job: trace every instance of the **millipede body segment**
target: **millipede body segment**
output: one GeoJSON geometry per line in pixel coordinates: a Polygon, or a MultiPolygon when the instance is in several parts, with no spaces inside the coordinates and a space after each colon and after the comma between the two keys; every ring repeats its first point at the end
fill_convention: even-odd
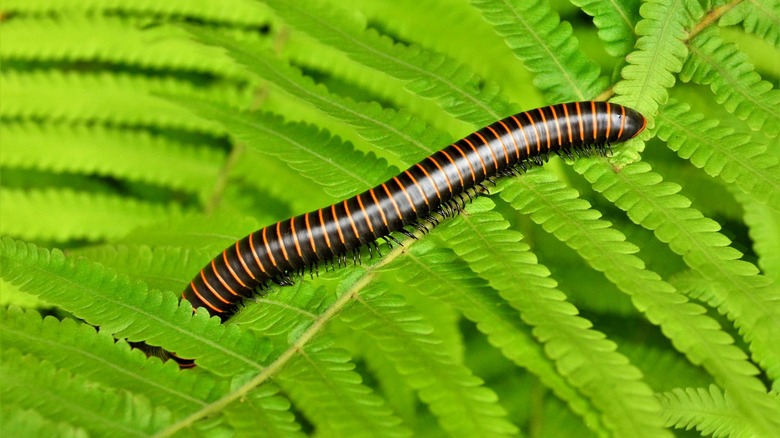
{"type": "Polygon", "coordinates": [[[350,252],[358,257],[363,246],[379,251],[376,242],[379,238],[396,241],[390,234],[397,231],[410,236],[407,225],[426,230],[425,224],[437,222],[436,214],[445,217],[459,211],[471,197],[484,189],[483,183],[499,176],[512,175],[530,165],[542,165],[550,152],[571,156],[596,150],[604,153],[606,146],[633,138],[645,128],[646,120],[641,114],[627,107],[606,102],[588,101],[553,105],[524,112],[505,118],[479,130],[435,153],[385,182],[362,193],[324,208],[287,219],[254,232],[227,248],[200,271],[183,292],[183,297],[192,303],[193,307],[205,307],[211,314],[226,318],[232,314],[240,302],[271,282],[282,285],[292,284],[292,276],[316,269],[321,262],[342,264],[350,252]]]}

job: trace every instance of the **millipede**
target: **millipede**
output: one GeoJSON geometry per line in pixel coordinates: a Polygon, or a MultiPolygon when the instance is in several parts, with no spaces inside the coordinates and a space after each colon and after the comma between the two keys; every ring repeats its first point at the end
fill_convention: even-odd
{"type": "Polygon", "coordinates": [[[586,101],[552,105],[515,114],[484,127],[438,151],[380,185],[332,205],[278,222],[255,231],[227,248],[203,268],[188,285],[181,296],[195,307],[205,307],[211,315],[218,315],[224,320],[234,313],[239,303],[272,284],[291,285],[295,276],[317,272],[321,263],[340,266],[346,264],[350,253],[355,261],[359,260],[362,248],[379,252],[378,240],[382,239],[389,245],[401,243],[390,233],[398,232],[413,238],[415,229],[425,232],[441,220],[460,212],[470,199],[488,191],[485,183],[493,182],[498,177],[515,175],[531,166],[546,163],[550,152],[571,158],[596,152],[604,156],[612,144],[627,141],[641,132],[646,126],[646,119],[634,109],[608,102],[586,101]]]}

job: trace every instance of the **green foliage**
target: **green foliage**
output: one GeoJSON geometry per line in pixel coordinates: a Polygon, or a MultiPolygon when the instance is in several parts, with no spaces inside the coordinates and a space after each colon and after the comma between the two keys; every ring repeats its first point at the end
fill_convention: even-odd
{"type": "Polygon", "coordinates": [[[665,436],[683,428],[718,437],[780,436],[780,350],[775,347],[780,327],[780,205],[778,71],[766,68],[766,58],[780,57],[777,1],[572,0],[568,5],[547,0],[400,1],[266,0],[191,1],[5,0],[0,8],[0,173],[0,286],[0,429],[14,436],[480,436],[540,435],[665,436]],[[519,110],[563,101],[612,98],[647,115],[650,128],[635,141],[615,146],[615,157],[588,157],[567,166],[556,159],[517,178],[504,179],[460,214],[417,240],[407,239],[356,266],[326,272],[250,300],[225,324],[178,300],[184,286],[216,253],[261,226],[332,203],[377,184],[475,128],[519,110]],[[196,363],[182,370],[171,356],[196,363]]]}

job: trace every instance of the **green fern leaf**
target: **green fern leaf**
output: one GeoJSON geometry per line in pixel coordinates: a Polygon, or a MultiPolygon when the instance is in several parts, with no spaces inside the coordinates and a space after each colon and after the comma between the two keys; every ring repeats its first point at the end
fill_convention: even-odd
{"type": "Polygon", "coordinates": [[[685,29],[690,25],[692,18],[686,8],[692,6],[690,2],[683,0],[651,0],[641,6],[640,13],[643,18],[636,26],[636,32],[640,37],[636,44],[637,50],[627,56],[628,64],[622,71],[623,80],[615,85],[614,90],[616,94],[626,96],[617,103],[623,103],[637,110],[649,119],[651,125],[660,105],[665,104],[668,98],[668,90],[675,82],[674,74],[682,69],[682,60],[687,56],[688,50],[683,41],[686,37],[685,29]]]}
{"type": "Polygon", "coordinates": [[[261,352],[264,347],[250,335],[233,326],[222,325],[217,318],[207,318],[204,311],[193,317],[188,303],[177,304],[177,297],[172,294],[147,289],[142,282],[130,283],[125,277],[119,276],[97,264],[82,259],[74,261],[67,258],[58,250],[49,251],[3,237],[0,241],[0,274],[6,281],[19,285],[21,289],[70,312],[117,338],[126,338],[130,341],[144,341],[150,345],[160,346],[185,358],[196,358],[199,365],[219,375],[233,375],[249,370],[258,370],[264,367],[257,361],[266,355],[261,352]]]}
{"type": "Polygon", "coordinates": [[[224,410],[224,414],[237,436],[256,437],[281,437],[302,438],[309,436],[303,433],[292,412],[289,400],[279,394],[279,388],[274,384],[269,382],[252,392],[239,403],[234,404],[224,410]]]}
{"type": "Polygon", "coordinates": [[[249,0],[226,0],[217,4],[206,0],[172,0],[164,2],[158,2],[154,0],[137,0],[113,3],[102,0],[43,0],[32,2],[25,0],[4,0],[3,10],[11,12],[49,16],[54,13],[78,13],[90,15],[96,15],[112,13],[119,15],[146,15],[160,17],[190,17],[209,22],[221,22],[260,26],[266,23],[268,15],[267,9],[260,7],[256,2],[249,0]]]}
{"type": "MultiPolygon", "coordinates": [[[[162,221],[142,227],[136,228],[118,242],[122,244],[135,245],[143,245],[153,247],[170,247],[186,249],[193,249],[199,252],[215,254],[232,244],[237,240],[247,235],[260,227],[260,220],[227,212],[225,213],[218,213],[211,216],[197,215],[189,215],[162,221]]],[[[273,222],[273,217],[262,218],[269,223],[273,222]]]]}
{"type": "Polygon", "coordinates": [[[400,424],[400,420],[388,409],[383,400],[371,392],[369,388],[361,383],[361,376],[354,371],[348,355],[345,351],[316,344],[306,345],[274,378],[301,410],[323,433],[337,436],[409,436],[409,431],[400,424]]]}
{"type": "Polygon", "coordinates": [[[68,189],[50,189],[26,191],[11,189],[0,189],[0,205],[15,212],[13,216],[5,216],[0,223],[0,233],[25,239],[64,241],[79,239],[97,240],[122,236],[133,228],[166,218],[181,216],[181,210],[174,204],[167,205],[150,203],[111,194],[78,192],[68,189]]]}
{"type": "Polygon", "coordinates": [[[594,18],[593,22],[598,29],[599,38],[605,43],[604,48],[607,53],[614,57],[623,57],[633,49],[636,38],[634,31],[635,24],[640,20],[639,9],[640,2],[635,0],[616,2],[606,2],[599,0],[572,0],[572,3],[579,7],[587,14],[594,18]]]}
{"type": "Polygon", "coordinates": [[[182,129],[209,134],[221,134],[214,124],[181,111],[179,107],[159,97],[153,96],[152,92],[207,97],[239,106],[249,99],[234,87],[226,86],[216,86],[205,91],[187,82],[170,79],[156,79],[116,74],[84,75],[54,71],[43,73],[30,73],[24,74],[9,72],[0,75],[0,101],[4,102],[0,110],[0,115],[7,118],[36,119],[42,118],[52,121],[77,122],[98,122],[125,125],[143,125],[155,127],[182,129]]]}
{"type": "Polygon", "coordinates": [[[440,349],[440,339],[431,334],[431,328],[401,297],[385,295],[386,286],[375,282],[365,288],[354,305],[344,312],[342,318],[353,328],[374,340],[374,344],[384,352],[385,360],[393,362],[399,373],[405,377],[408,384],[418,391],[422,400],[429,405],[430,409],[437,417],[442,428],[454,436],[473,436],[483,434],[494,436],[506,436],[516,433],[516,428],[505,419],[506,412],[499,404],[495,393],[482,385],[482,381],[440,349]]]}
{"type": "MultiPolygon", "coordinates": [[[[757,321],[754,317],[766,311],[761,308],[766,303],[770,304],[769,316],[775,313],[772,297],[777,293],[769,289],[767,279],[756,275],[758,271],[754,266],[739,260],[741,254],[729,246],[730,241],[718,232],[719,226],[709,219],[703,217],[699,211],[690,207],[690,201],[678,194],[680,187],[670,183],[663,183],[661,176],[653,172],[646,163],[636,163],[616,172],[607,164],[594,160],[581,160],[573,166],[592,183],[595,189],[626,212],[631,220],[653,231],[658,239],[669,244],[674,252],[681,255],[687,264],[722,286],[717,300],[709,304],[733,311],[732,316],[752,339],[751,350],[761,364],[767,364],[775,376],[778,359],[777,350],[770,345],[772,337],[765,336],[779,322],[775,316],[757,321]],[[754,329],[759,336],[750,336],[754,329]]],[[[745,362],[739,369],[710,371],[715,376],[730,376],[727,380],[719,381],[733,396],[737,405],[765,431],[774,431],[775,418],[780,418],[767,400],[763,384],[752,376],[759,371],[745,362]]],[[[733,352],[728,357],[739,357],[741,353],[733,352]]],[[[702,353],[695,351],[696,358],[702,353]]]]}
{"type": "Polygon", "coordinates": [[[219,165],[224,159],[224,154],[212,148],[187,146],[162,136],[154,136],[140,132],[109,129],[99,126],[76,126],[55,124],[5,123],[0,126],[0,135],[5,145],[24,145],[24,147],[3,147],[0,151],[0,165],[10,167],[60,173],[67,172],[105,176],[160,185],[204,195],[209,191],[219,171],[219,165]]]}
{"type": "Polygon", "coordinates": [[[145,245],[104,245],[76,249],[67,251],[69,256],[82,256],[120,274],[126,275],[131,279],[144,281],[151,289],[157,289],[161,291],[170,291],[178,294],[186,287],[188,280],[213,258],[214,253],[176,247],[161,246],[153,248],[145,245]]]}
{"type": "Polygon", "coordinates": [[[272,0],[264,0],[287,23],[344,52],[356,61],[404,81],[410,92],[426,98],[436,99],[445,111],[462,120],[480,126],[505,116],[511,112],[510,105],[501,99],[499,87],[493,83],[481,84],[481,80],[467,66],[459,65],[451,59],[416,46],[407,47],[397,44],[373,31],[366,31],[364,24],[349,19],[349,15],[333,9],[332,5],[314,2],[294,3],[272,0]]]}
{"type": "Polygon", "coordinates": [[[734,7],[721,17],[718,23],[721,26],[728,26],[740,23],[743,25],[744,30],[763,39],[768,43],[780,49],[780,28],[777,23],[780,23],[780,6],[776,0],[747,0],[733,6],[734,7]]]}
{"type": "Polygon", "coordinates": [[[0,309],[0,339],[4,349],[14,348],[24,353],[49,362],[60,368],[108,388],[132,388],[133,393],[154,401],[156,406],[164,406],[174,413],[185,414],[194,407],[202,407],[221,390],[209,375],[197,376],[191,373],[181,373],[175,363],[162,364],[156,359],[147,359],[140,350],[131,350],[126,342],[117,340],[102,331],[97,331],[91,326],[70,320],[59,321],[51,317],[43,319],[34,311],[22,312],[17,309],[0,309]]]}
{"type": "Polygon", "coordinates": [[[479,330],[489,336],[490,343],[500,349],[504,356],[533,374],[558,397],[569,405],[572,411],[581,416],[590,429],[601,434],[605,434],[601,420],[588,401],[584,398],[555,370],[554,365],[546,356],[540,345],[534,340],[527,326],[517,319],[515,311],[491,288],[462,262],[434,233],[431,238],[415,244],[402,260],[395,264],[392,273],[410,289],[445,302],[462,312],[465,317],[475,322],[479,330]]]}
{"type": "Polygon", "coordinates": [[[149,69],[186,71],[216,75],[233,79],[246,79],[241,69],[219,51],[212,48],[193,44],[181,30],[173,27],[159,26],[142,29],[133,21],[108,17],[68,15],[54,19],[19,19],[10,21],[0,29],[0,38],[9,43],[0,46],[0,58],[12,62],[84,62],[89,61],[137,66],[149,69]]]}
{"type": "Polygon", "coordinates": [[[325,131],[320,131],[312,126],[298,123],[284,124],[280,118],[267,114],[230,111],[224,106],[204,101],[189,101],[188,107],[197,113],[219,123],[248,148],[259,154],[276,157],[288,164],[298,175],[315,181],[335,201],[350,196],[398,173],[397,168],[388,166],[386,161],[378,158],[373,154],[365,154],[354,149],[351,145],[331,136],[325,131]]]}
{"type": "Polygon", "coordinates": [[[768,152],[765,146],[751,140],[748,135],[737,133],[728,127],[719,127],[718,120],[706,120],[704,115],[692,113],[688,105],[671,101],[658,116],[658,127],[656,135],[683,158],[689,159],[694,166],[704,169],[710,176],[718,176],[728,183],[734,183],[745,193],[780,211],[780,169],[777,158],[768,152]]]}
{"type": "MultiPolygon", "coordinates": [[[[527,175],[514,185],[503,191],[502,196],[518,210],[531,214],[531,218],[574,249],[597,270],[603,272],[624,292],[632,296],[635,306],[646,314],[650,321],[661,326],[666,336],[695,363],[704,362],[714,376],[733,382],[744,380],[743,369],[752,367],[741,352],[732,346],[723,346],[725,340],[732,342],[727,334],[718,328],[715,321],[703,315],[704,309],[697,305],[691,304],[670,285],[662,281],[659,275],[645,267],[641,259],[632,255],[639,248],[625,242],[625,236],[598,219],[599,213],[590,209],[587,202],[577,199],[575,191],[554,180],[551,174],[539,172],[527,175]],[[698,356],[700,352],[711,352],[706,359],[698,356]],[[723,358],[735,358],[728,361],[723,358]]],[[[776,312],[772,295],[757,291],[746,293],[743,299],[733,295],[730,303],[721,305],[725,309],[731,309],[732,317],[741,319],[737,326],[751,327],[771,370],[773,354],[768,344],[773,324],[760,322],[767,318],[772,321],[776,312]],[[754,316],[752,311],[747,311],[749,302],[763,301],[762,311],[754,316]]]]}
{"type": "Polygon", "coordinates": [[[739,410],[735,408],[729,397],[721,392],[717,386],[710,384],[709,391],[705,388],[676,388],[670,392],[662,393],[657,396],[664,408],[663,414],[669,426],[688,429],[696,428],[703,436],[710,435],[717,437],[730,437],[735,438],[757,436],[751,425],[750,419],[740,415],[739,410]]]}
{"type": "Polygon", "coordinates": [[[37,411],[46,418],[67,420],[83,426],[89,433],[101,435],[121,434],[125,436],[146,436],[170,422],[171,416],[166,409],[153,407],[146,399],[121,392],[109,391],[89,383],[85,378],[56,369],[51,363],[39,361],[31,357],[23,357],[13,350],[2,350],[2,361],[0,367],[4,380],[0,390],[4,404],[12,404],[37,411]]]}
{"type": "Polygon", "coordinates": [[[326,115],[354,126],[358,133],[380,151],[390,151],[406,162],[413,162],[431,151],[431,145],[446,144],[447,140],[438,132],[425,126],[410,114],[381,108],[378,104],[357,102],[330,94],[322,86],[318,86],[294,68],[278,60],[270,53],[247,44],[241,44],[214,32],[208,32],[194,28],[188,28],[197,38],[206,43],[224,47],[232,57],[259,77],[268,81],[283,91],[312,105],[326,115]]]}
{"type": "Polygon", "coordinates": [[[753,130],[760,131],[770,137],[776,137],[780,129],[780,94],[769,82],[763,81],[755,71],[747,56],[738,49],[736,45],[723,40],[716,29],[705,29],[692,40],[688,46],[691,55],[685,63],[680,74],[681,80],[694,82],[710,86],[716,101],[727,110],[748,123],[753,130]]]}
{"type": "Polygon", "coordinates": [[[24,409],[4,404],[0,409],[0,422],[3,432],[9,436],[19,437],[30,436],[48,436],[62,438],[87,438],[90,436],[88,432],[82,428],[69,424],[49,419],[34,410],[24,409]]]}
{"type": "Polygon", "coordinates": [[[509,224],[497,214],[483,211],[492,206],[492,202],[483,198],[475,201],[468,216],[461,216],[442,226],[442,236],[459,256],[467,261],[473,270],[489,281],[490,285],[498,290],[502,297],[518,310],[523,321],[534,327],[533,334],[544,344],[547,355],[555,361],[559,372],[592,401],[604,416],[604,425],[610,429],[633,436],[665,436],[657,415],[660,409],[649,388],[640,379],[642,374],[615,350],[616,346],[601,333],[591,329],[591,322],[576,316],[577,309],[565,301],[565,295],[556,289],[546,267],[539,265],[527,245],[521,243],[519,233],[507,230],[509,224]]]}
{"type": "Polygon", "coordinates": [[[535,75],[534,83],[543,93],[549,102],[563,102],[573,100],[586,100],[597,95],[607,87],[606,78],[599,78],[599,69],[594,63],[583,56],[577,41],[573,36],[571,25],[566,22],[561,22],[557,14],[551,11],[549,3],[545,0],[522,1],[472,0],[472,4],[478,9],[515,54],[535,75]]]}
{"type": "Polygon", "coordinates": [[[773,243],[780,241],[780,213],[769,206],[760,202],[756,202],[754,198],[743,193],[734,193],[744,209],[744,219],[749,228],[750,237],[753,242],[753,250],[758,256],[758,264],[764,274],[773,279],[775,284],[780,284],[780,247],[773,243]]]}

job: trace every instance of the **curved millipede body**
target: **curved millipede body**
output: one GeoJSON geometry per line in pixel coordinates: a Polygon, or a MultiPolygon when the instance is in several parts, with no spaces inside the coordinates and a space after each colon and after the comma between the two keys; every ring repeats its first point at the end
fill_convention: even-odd
{"type": "Polygon", "coordinates": [[[252,233],[224,250],[198,273],[182,294],[195,307],[205,307],[213,315],[227,318],[241,301],[272,282],[282,285],[291,284],[291,275],[302,274],[305,268],[315,269],[320,262],[345,262],[349,252],[358,257],[361,247],[368,245],[369,250],[377,249],[376,239],[396,240],[389,234],[396,231],[411,235],[404,227],[413,226],[426,231],[425,223],[438,221],[434,215],[448,216],[460,210],[467,199],[485,189],[482,183],[504,175],[511,175],[530,164],[543,164],[550,152],[569,155],[587,153],[595,149],[603,153],[606,145],[626,141],[645,129],[646,121],[642,115],[630,108],[605,102],[587,101],[553,105],[516,114],[481,129],[437,152],[382,184],[350,198],[321,209],[281,221],[252,233]]]}

